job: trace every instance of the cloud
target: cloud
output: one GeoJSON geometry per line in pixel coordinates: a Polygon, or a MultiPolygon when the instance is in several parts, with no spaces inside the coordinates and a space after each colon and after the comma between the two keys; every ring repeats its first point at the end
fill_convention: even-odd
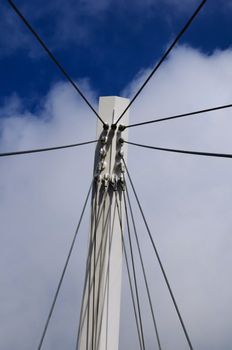
{"type": "MultiPolygon", "coordinates": [[[[139,21],[146,22],[147,18],[152,15],[159,16],[163,8],[168,13],[173,10],[173,6],[178,14],[190,9],[194,7],[195,2],[191,0],[180,1],[178,0],[156,0],[134,1],[130,0],[126,2],[121,0],[100,0],[96,1],[90,0],[70,0],[66,1],[58,0],[50,2],[43,0],[36,0],[32,2],[22,0],[16,2],[17,5],[29,21],[42,37],[46,38],[46,42],[52,50],[63,50],[69,47],[74,47],[81,44],[82,48],[87,46],[94,42],[95,35],[99,35],[99,29],[108,21],[112,22],[112,18],[117,15],[128,20],[128,15],[139,14],[139,21]]],[[[23,49],[30,57],[37,58],[41,56],[41,50],[33,37],[24,26],[8,4],[3,3],[0,15],[0,33],[1,57],[11,55],[23,49]]],[[[170,24],[170,17],[167,22],[170,24]]]]}
{"type": "MultiPolygon", "coordinates": [[[[1,165],[0,206],[5,209],[1,213],[1,295],[0,299],[1,319],[1,346],[5,349],[12,349],[18,346],[22,349],[30,349],[37,345],[52,296],[75,228],[84,198],[91,181],[93,153],[93,145],[86,148],[71,150],[67,153],[44,154],[44,157],[22,157],[13,159],[2,159],[1,165]],[[33,330],[28,335],[28,329],[33,323],[33,330]],[[11,334],[14,329],[14,340],[11,334]],[[74,183],[70,188],[69,183],[74,183]]],[[[28,111],[24,111],[14,97],[8,101],[9,111],[7,118],[1,120],[1,150],[34,148],[75,142],[95,137],[94,120],[89,112],[77,97],[75,93],[65,84],[57,84],[45,99],[38,115],[33,115],[28,111]]],[[[77,309],[72,309],[72,303],[62,298],[64,302],[61,309],[62,317],[68,312],[71,321],[67,329],[72,329],[74,335],[78,318],[79,295],[80,291],[78,287],[83,274],[71,281],[74,288],[67,290],[76,305],[77,309]]],[[[79,254],[85,259],[82,255],[86,233],[82,228],[81,233],[82,237],[79,241],[79,254]]],[[[59,326],[55,331],[56,336],[63,334],[59,326]]],[[[2,116],[6,111],[5,105],[1,111],[2,116]]],[[[50,339],[52,345],[57,337],[50,339]]],[[[74,266],[77,261],[74,253],[74,266]]],[[[63,341],[68,338],[69,330],[63,341]]]]}
{"type": "MultiPolygon", "coordinates": [[[[230,249],[231,245],[231,194],[230,179],[232,168],[231,163],[221,160],[173,155],[130,147],[129,163],[139,193],[170,278],[193,341],[197,347],[204,349],[226,349],[231,340],[227,326],[231,323],[230,294],[230,284],[227,278],[231,261],[230,249]]],[[[131,122],[135,123],[143,120],[147,120],[229,103],[232,99],[230,77],[230,63],[232,56],[232,51],[216,52],[210,57],[188,47],[179,47],[149,84],[135,104],[131,112],[131,122]]],[[[219,152],[231,152],[232,147],[230,135],[231,111],[203,116],[129,129],[131,140],[146,144],[168,147],[219,152]]],[[[166,348],[187,348],[182,342],[183,336],[178,331],[178,325],[170,315],[171,306],[167,304],[169,299],[160,286],[161,278],[150,269],[150,281],[154,281],[153,291],[157,298],[158,316],[163,327],[170,331],[170,337],[164,331],[163,336],[166,348]]],[[[137,78],[126,91],[132,96],[149,72],[147,71],[137,78]]],[[[147,260],[147,266],[151,266],[151,257],[143,228],[141,228],[147,260]]]]}
{"type": "MultiPolygon", "coordinates": [[[[230,160],[191,157],[137,149],[130,146],[128,165],[175,295],[195,347],[206,350],[227,350],[231,343],[231,300],[232,288],[229,280],[232,248],[231,187],[232,165],[230,160]]],[[[77,149],[4,159],[0,163],[0,220],[1,224],[0,247],[0,273],[1,279],[0,302],[0,347],[6,350],[18,349],[28,350],[36,347],[76,224],[91,179],[94,147],[87,146],[77,149]]],[[[231,68],[232,51],[216,52],[210,57],[188,47],[179,47],[162,67],[135,103],[130,115],[131,123],[231,102],[231,68]]],[[[50,146],[95,138],[95,118],[67,84],[59,83],[42,100],[36,114],[32,114],[17,96],[11,96],[1,108],[0,147],[2,151],[50,146]]],[[[152,145],[221,152],[232,152],[230,110],[182,120],[129,129],[130,140],[152,145]]],[[[74,349],[83,279],[83,274],[88,232],[89,211],[85,217],[78,241],[46,339],[45,349],[74,349]]],[[[187,346],[141,220],[133,199],[133,205],[158,322],[162,344],[165,349],[186,349],[187,346]]],[[[135,348],[137,343],[136,334],[128,338],[128,328],[134,333],[134,322],[127,283],[125,274],[123,280],[123,293],[122,310],[121,348],[135,348]]],[[[154,335],[140,272],[139,281],[145,319],[147,349],[154,347],[154,335]]],[[[145,70],[125,90],[131,97],[149,71],[145,70]]],[[[85,81],[84,90],[95,101],[95,94],[85,81]]]]}

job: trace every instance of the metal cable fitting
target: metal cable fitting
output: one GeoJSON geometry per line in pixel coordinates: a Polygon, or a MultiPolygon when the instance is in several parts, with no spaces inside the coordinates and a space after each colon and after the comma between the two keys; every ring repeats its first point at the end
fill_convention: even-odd
{"type": "Polygon", "coordinates": [[[107,148],[103,147],[99,150],[101,151],[99,152],[101,157],[104,158],[106,157],[106,152],[107,154],[106,149],[107,148]]]}
{"type": "Polygon", "coordinates": [[[116,124],[112,124],[111,126],[111,130],[115,130],[114,131],[117,129],[117,125],[116,124]]]}
{"type": "Polygon", "coordinates": [[[125,183],[124,176],[125,175],[121,174],[118,181],[119,186],[121,187],[122,191],[125,191],[125,183]]]}
{"type": "Polygon", "coordinates": [[[117,191],[117,186],[118,178],[116,174],[113,174],[110,179],[110,184],[113,190],[113,191],[117,191]]]}
{"type": "Polygon", "coordinates": [[[118,128],[119,131],[121,132],[125,130],[126,128],[126,126],[120,124],[118,128]]]}
{"type": "Polygon", "coordinates": [[[109,128],[109,124],[108,123],[104,123],[103,128],[104,130],[108,130],[109,128]]]}
{"type": "Polygon", "coordinates": [[[108,186],[109,180],[109,174],[105,174],[102,180],[103,186],[106,188],[108,186]]]}
{"type": "Polygon", "coordinates": [[[102,136],[101,138],[101,142],[104,146],[107,142],[108,140],[108,137],[106,136],[102,136]]]}

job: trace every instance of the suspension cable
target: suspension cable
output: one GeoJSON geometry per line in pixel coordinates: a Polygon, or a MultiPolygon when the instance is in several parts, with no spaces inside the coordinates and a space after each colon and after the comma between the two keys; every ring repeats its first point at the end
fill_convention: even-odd
{"type": "Polygon", "coordinates": [[[107,232],[109,231],[109,223],[111,219],[111,207],[109,206],[107,214],[106,213],[105,203],[101,205],[103,205],[103,216],[101,226],[101,234],[100,241],[97,253],[97,260],[96,258],[94,259],[95,263],[95,272],[94,272],[96,275],[96,268],[98,271],[98,277],[96,299],[96,322],[94,340],[94,348],[96,349],[97,334],[98,328],[99,311],[100,301],[100,294],[102,278],[103,275],[104,259],[106,249],[106,245],[107,241],[105,237],[107,236],[107,232]],[[99,264],[98,261],[98,256],[99,258],[99,264]]]}
{"type": "MultiPolygon", "coordinates": [[[[92,324],[91,345],[92,350],[94,350],[94,345],[95,327],[95,288],[96,270],[96,248],[97,230],[95,225],[94,233],[93,242],[94,240],[93,247],[93,276],[92,295],[92,324]]],[[[97,211],[97,201],[95,201],[95,210],[94,208],[95,213],[94,217],[96,217],[97,211]]]]}
{"type": "MultiPolygon", "coordinates": [[[[108,247],[109,258],[107,262],[106,280],[105,281],[104,292],[102,305],[104,305],[106,299],[106,309],[107,307],[106,315],[107,313],[106,319],[107,317],[106,324],[106,343],[107,345],[108,333],[108,322],[109,302],[109,290],[110,270],[110,260],[114,230],[115,221],[116,215],[116,204],[115,202],[113,217],[112,225],[108,227],[109,229],[108,247]]],[[[96,349],[99,349],[100,336],[102,328],[103,320],[103,313],[104,309],[103,307],[101,313],[100,318],[100,322],[99,329],[96,341],[96,349]]],[[[101,280],[103,279],[102,272],[101,274],[101,280]]],[[[110,210],[110,216],[111,216],[111,208],[110,210]]],[[[111,222],[111,218],[109,220],[109,222],[111,222]]],[[[98,327],[98,322],[97,324],[97,329],[98,327]]],[[[106,349],[108,348],[106,344],[106,349]]],[[[103,248],[106,249],[106,248],[107,247],[103,248]]]]}
{"type": "Polygon", "coordinates": [[[36,349],[40,350],[42,347],[45,336],[53,313],[54,309],[60,290],[63,281],[68,265],[70,259],[75,243],[79,230],[86,208],[91,191],[92,185],[93,185],[93,181],[92,181],[85,201],[76,230],[68,253],[62,273],[56,290],[47,319],[43,331],[39,344],[38,348],[36,349]]]}
{"type": "Polygon", "coordinates": [[[92,140],[94,141],[89,141],[80,143],[67,145],[52,147],[48,148],[44,148],[27,150],[11,152],[0,153],[0,157],[4,157],[11,156],[27,154],[34,153],[44,152],[56,150],[70,148],[72,148],[80,146],[95,143],[99,141],[97,140],[92,140]]]}
{"type": "Polygon", "coordinates": [[[142,254],[138,237],[137,229],[136,227],[135,220],[133,212],[130,198],[127,186],[125,186],[126,191],[127,199],[129,206],[130,213],[133,225],[133,230],[136,240],[136,242],[139,254],[141,264],[143,273],[144,280],[146,288],[148,298],[151,312],[152,318],[156,336],[156,338],[159,350],[162,350],[159,333],[158,331],[157,322],[155,316],[154,310],[152,302],[149,288],[144,264],[142,254]]]}
{"type": "Polygon", "coordinates": [[[152,77],[166,59],[175,46],[188,28],[205,4],[207,0],[203,0],[195,11],[191,17],[177,36],[176,38],[157,64],[149,75],[145,81],[134,96],[126,108],[120,116],[116,122],[116,124],[118,123],[139,95],[152,77]]]}
{"type": "MultiPolygon", "coordinates": [[[[90,239],[89,250],[87,259],[86,264],[86,268],[84,285],[82,299],[82,305],[81,309],[80,314],[78,329],[76,345],[76,350],[78,350],[78,348],[80,337],[81,332],[83,327],[83,323],[87,312],[86,343],[86,349],[88,350],[89,332],[89,308],[90,294],[90,290],[92,287],[92,283],[90,279],[91,273],[91,263],[95,236],[93,232],[94,230],[94,226],[93,221],[94,215],[93,204],[92,202],[91,211],[91,226],[90,230],[91,234],[90,239]],[[84,305],[84,301],[87,285],[88,283],[88,289],[87,306],[83,309],[84,305]]],[[[99,207],[96,217],[95,228],[97,229],[98,227],[103,214],[103,206],[101,208],[99,207]]],[[[107,192],[105,192],[105,193],[102,200],[103,205],[105,205],[104,204],[106,200],[107,192]]],[[[100,257],[97,257],[97,263],[99,258],[100,257]]]]}
{"type": "Polygon", "coordinates": [[[152,146],[139,144],[138,143],[130,142],[124,140],[125,143],[136,146],[144,148],[157,150],[162,151],[177,153],[194,155],[211,157],[228,158],[232,158],[232,154],[215,153],[207,152],[189,151],[185,150],[175,149],[165,148],[152,146]]]}
{"type": "Polygon", "coordinates": [[[160,117],[157,119],[156,117],[156,119],[143,122],[134,124],[132,124],[125,126],[124,125],[120,127],[121,129],[122,130],[133,127],[145,125],[153,123],[157,123],[170,120],[175,119],[192,116],[202,114],[220,110],[227,109],[232,107],[232,104],[227,104],[229,105],[225,105],[211,108],[200,110],[195,111],[187,113],[176,115],[171,116],[167,117],[160,117]]]}
{"type": "Polygon", "coordinates": [[[145,216],[139,199],[133,183],[129,172],[125,162],[123,158],[121,159],[123,159],[127,174],[137,203],[144,222],[153,248],[157,259],[161,270],[168,289],[170,295],[175,308],[177,314],[184,333],[190,350],[193,350],[193,347],[185,325],[183,320],[179,309],[175,298],[171,287],[159,254],[155,243],[150,230],[145,216]]]}
{"type": "Polygon", "coordinates": [[[135,265],[133,249],[131,237],[130,226],[129,221],[128,212],[125,195],[124,190],[123,192],[124,206],[125,210],[128,235],[129,241],[130,253],[132,265],[133,276],[135,289],[137,305],[138,307],[138,312],[140,327],[141,331],[141,335],[143,347],[144,350],[146,349],[145,344],[143,328],[143,325],[141,312],[139,295],[137,281],[135,265]]]}
{"type": "MultiPolygon", "coordinates": [[[[89,322],[90,314],[90,302],[91,290],[91,286],[92,260],[92,253],[93,245],[94,245],[92,237],[93,233],[93,221],[94,215],[93,204],[93,200],[91,203],[91,237],[90,235],[91,242],[90,249],[91,251],[87,259],[86,269],[88,280],[88,287],[87,306],[87,318],[86,337],[86,350],[90,349],[89,348],[89,336],[90,320],[89,322]]],[[[93,185],[96,186],[96,183],[93,185]]]]}
{"type": "Polygon", "coordinates": [[[123,234],[122,220],[120,212],[119,207],[117,196],[117,193],[115,193],[115,197],[118,215],[120,227],[122,241],[122,245],[125,258],[127,272],[130,289],[131,297],[132,299],[133,309],[135,317],[137,332],[140,346],[140,350],[143,350],[140,331],[139,326],[138,317],[136,307],[135,300],[132,283],[132,280],[130,272],[129,263],[128,259],[127,252],[124,239],[123,234]]]}
{"type": "Polygon", "coordinates": [[[34,36],[45,51],[61,72],[65,78],[66,78],[76,91],[86,103],[96,116],[102,123],[104,126],[104,122],[97,112],[88,100],[78,86],[59,62],[55,57],[53,53],[50,50],[42,39],[36,31],[16,6],[12,0],[8,0],[8,2],[13,9],[16,13],[21,19],[29,30],[34,36]]]}
{"type": "MultiPolygon", "coordinates": [[[[96,324],[95,347],[95,349],[98,349],[102,327],[103,315],[103,311],[106,299],[106,345],[108,341],[108,314],[109,292],[109,280],[108,276],[110,263],[111,248],[113,229],[114,228],[115,216],[113,217],[112,226],[111,225],[112,214],[111,211],[111,203],[108,209],[108,212],[105,218],[105,223],[106,224],[102,223],[102,230],[101,247],[99,247],[100,254],[99,271],[99,279],[97,293],[97,301],[96,324]],[[103,287],[104,289],[104,296],[102,304],[102,309],[100,313],[100,293],[103,287]],[[104,270],[105,262],[107,267],[105,282],[105,286],[103,286],[104,270]],[[105,261],[107,252],[108,250],[108,262],[105,261]],[[104,247],[102,247],[102,242],[104,239],[104,247]],[[107,291],[107,297],[105,294],[107,291]],[[99,323],[100,320],[100,325],[99,323]]],[[[114,215],[116,214],[116,204],[114,210],[114,215]]]]}

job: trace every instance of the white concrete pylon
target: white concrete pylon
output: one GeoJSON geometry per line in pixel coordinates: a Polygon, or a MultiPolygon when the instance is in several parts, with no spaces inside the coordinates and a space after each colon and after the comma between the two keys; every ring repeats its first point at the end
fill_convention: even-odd
{"type": "MultiPolygon", "coordinates": [[[[110,127],[104,129],[102,123],[98,121],[97,128],[97,136],[100,140],[96,148],[94,168],[95,182],[93,187],[92,202],[91,228],[86,273],[86,280],[83,298],[83,302],[80,320],[79,341],[78,350],[118,350],[119,342],[120,310],[121,298],[122,262],[122,254],[123,254],[120,223],[117,212],[115,195],[120,199],[123,188],[124,171],[123,167],[122,156],[127,160],[127,146],[120,141],[120,139],[128,140],[127,129],[120,131],[118,127],[112,127],[118,118],[125,109],[129,103],[129,100],[121,97],[101,97],[99,105],[99,114],[105,123],[110,127]]],[[[129,119],[129,114],[127,111],[119,123],[122,125],[128,125],[129,119]]],[[[124,213],[122,208],[121,210],[122,222],[124,213]]]]}

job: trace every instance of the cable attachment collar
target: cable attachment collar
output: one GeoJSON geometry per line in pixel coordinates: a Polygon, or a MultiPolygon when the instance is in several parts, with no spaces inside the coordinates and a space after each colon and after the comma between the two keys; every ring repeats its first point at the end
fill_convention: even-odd
{"type": "Polygon", "coordinates": [[[118,178],[116,174],[112,174],[114,175],[111,175],[110,181],[110,185],[114,192],[116,192],[118,189],[118,178]]]}
{"type": "Polygon", "coordinates": [[[120,129],[113,124],[108,129],[104,126],[100,137],[97,152],[97,157],[95,181],[99,185],[101,184],[105,189],[116,192],[117,191],[124,191],[125,189],[124,173],[125,173],[124,159],[125,155],[125,149],[124,136],[126,140],[127,139],[126,135],[123,135],[124,128],[121,127],[120,129]]]}
{"type": "Polygon", "coordinates": [[[126,187],[125,186],[125,178],[123,172],[120,176],[120,178],[118,180],[118,184],[122,191],[125,191],[126,187]]]}

